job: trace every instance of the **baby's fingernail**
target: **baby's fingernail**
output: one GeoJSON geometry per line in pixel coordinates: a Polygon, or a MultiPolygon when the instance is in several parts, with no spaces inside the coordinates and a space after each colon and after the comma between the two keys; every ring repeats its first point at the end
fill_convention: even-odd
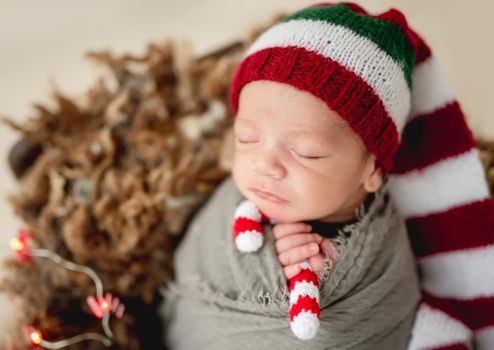
{"type": "Polygon", "coordinates": [[[311,231],[312,230],[312,226],[310,225],[306,225],[308,231],[311,231]]]}

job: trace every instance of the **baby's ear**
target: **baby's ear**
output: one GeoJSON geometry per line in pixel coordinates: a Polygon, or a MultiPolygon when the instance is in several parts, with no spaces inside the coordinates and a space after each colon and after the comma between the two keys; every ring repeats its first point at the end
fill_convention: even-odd
{"type": "Polygon", "coordinates": [[[364,173],[363,185],[366,192],[372,193],[377,191],[381,187],[383,183],[383,177],[382,170],[377,165],[376,160],[376,156],[372,153],[367,160],[366,167],[364,173]]]}

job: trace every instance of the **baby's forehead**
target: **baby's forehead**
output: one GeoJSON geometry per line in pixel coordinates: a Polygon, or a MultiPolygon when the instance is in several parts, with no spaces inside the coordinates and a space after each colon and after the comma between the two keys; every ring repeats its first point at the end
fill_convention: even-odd
{"type": "MultiPolygon", "coordinates": [[[[282,122],[282,130],[292,134],[320,134],[332,137],[349,137],[353,135],[349,125],[343,120],[333,121],[329,115],[327,120],[322,121],[314,116],[307,112],[303,119],[296,119],[288,117],[284,118],[282,122]]],[[[254,114],[249,116],[239,115],[235,117],[235,123],[239,125],[244,125],[258,128],[271,126],[270,120],[261,114],[254,114]]]]}
{"type": "Polygon", "coordinates": [[[306,132],[321,135],[335,139],[355,136],[353,131],[347,121],[323,101],[309,92],[287,84],[269,81],[256,81],[248,84],[242,89],[236,118],[241,125],[253,125],[260,128],[268,128],[272,127],[278,131],[300,133],[306,132]]]}

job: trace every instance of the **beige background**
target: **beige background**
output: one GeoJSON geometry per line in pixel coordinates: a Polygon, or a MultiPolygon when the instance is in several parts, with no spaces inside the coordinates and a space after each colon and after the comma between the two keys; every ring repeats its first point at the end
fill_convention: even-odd
{"type": "MultiPolygon", "coordinates": [[[[0,113],[22,120],[31,114],[30,102],[48,102],[51,80],[66,94],[75,96],[82,93],[98,74],[83,58],[85,51],[109,48],[118,53],[128,52],[141,53],[148,42],[161,40],[169,36],[190,38],[197,55],[236,39],[254,25],[264,23],[279,11],[297,10],[315,1],[275,0],[228,1],[224,0],[139,1],[113,0],[57,1],[53,0],[19,1],[0,0],[0,113]]],[[[490,0],[473,0],[468,2],[457,0],[355,0],[373,12],[395,7],[403,11],[414,28],[426,38],[450,78],[451,83],[472,128],[477,135],[494,139],[494,119],[491,114],[490,102],[494,99],[492,84],[494,76],[491,64],[493,60],[494,6],[490,0]]],[[[10,130],[0,125],[0,217],[3,230],[0,236],[0,259],[10,254],[7,242],[21,224],[15,217],[5,199],[6,194],[15,190],[16,184],[6,162],[7,152],[18,136],[10,130]]],[[[7,331],[15,311],[10,302],[0,295],[0,330],[7,331]]]]}

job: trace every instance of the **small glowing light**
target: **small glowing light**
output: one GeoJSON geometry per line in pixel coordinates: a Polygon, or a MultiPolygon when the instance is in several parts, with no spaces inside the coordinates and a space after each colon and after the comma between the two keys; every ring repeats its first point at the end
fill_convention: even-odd
{"type": "Polygon", "coordinates": [[[23,251],[25,248],[26,247],[24,243],[17,238],[12,238],[10,242],[10,245],[11,249],[17,252],[23,251]]]}
{"type": "Polygon", "coordinates": [[[21,227],[18,231],[18,236],[20,240],[24,242],[28,241],[32,239],[32,235],[30,231],[26,229],[22,228],[21,227]]]}
{"type": "Polygon", "coordinates": [[[21,228],[18,233],[18,237],[13,238],[10,242],[10,246],[12,250],[16,252],[19,258],[23,261],[31,261],[31,256],[29,250],[30,250],[29,243],[31,241],[32,237],[31,233],[28,230],[21,228]]]}
{"type": "Polygon", "coordinates": [[[94,296],[87,296],[87,303],[94,315],[98,318],[102,318],[105,313],[111,313],[115,314],[117,318],[121,318],[125,310],[125,306],[121,303],[119,298],[114,296],[110,293],[106,293],[106,295],[102,297],[97,300],[94,296]]]}
{"type": "Polygon", "coordinates": [[[106,312],[109,311],[109,306],[108,302],[105,301],[107,300],[101,300],[100,304],[102,311],[106,312]]]}
{"type": "Polygon", "coordinates": [[[31,328],[29,336],[31,341],[33,345],[38,345],[43,341],[42,336],[40,331],[33,328],[31,328]]]}
{"type": "Polygon", "coordinates": [[[98,318],[102,318],[102,313],[101,308],[99,304],[93,296],[88,296],[87,299],[87,303],[94,315],[98,318]]]}

